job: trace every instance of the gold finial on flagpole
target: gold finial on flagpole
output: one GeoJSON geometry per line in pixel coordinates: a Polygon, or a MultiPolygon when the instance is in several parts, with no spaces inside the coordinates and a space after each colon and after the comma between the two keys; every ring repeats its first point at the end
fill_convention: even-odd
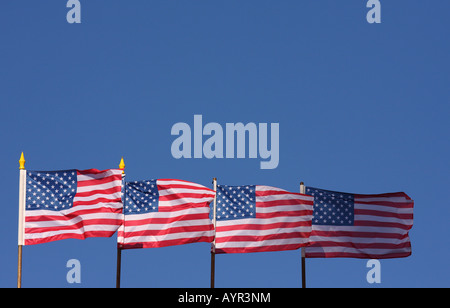
{"type": "Polygon", "coordinates": [[[122,157],[120,162],[119,167],[123,172],[124,174],[125,165],[123,157],[122,157]]]}
{"type": "Polygon", "coordinates": [[[19,161],[19,168],[20,170],[24,170],[25,168],[25,161],[26,163],[24,156],[23,152],[22,151],[19,161]]]}

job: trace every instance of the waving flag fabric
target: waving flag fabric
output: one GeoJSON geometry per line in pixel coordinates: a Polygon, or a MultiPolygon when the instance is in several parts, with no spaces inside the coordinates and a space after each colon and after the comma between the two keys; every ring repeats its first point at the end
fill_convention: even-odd
{"type": "Polygon", "coordinates": [[[214,228],[209,216],[209,203],[213,200],[215,195],[214,191],[201,185],[187,181],[172,179],[160,179],[156,180],[127,182],[125,188],[124,215],[124,225],[118,231],[118,246],[123,249],[160,247],[178,245],[196,242],[211,242],[214,237],[214,228]]]}
{"type": "Polygon", "coordinates": [[[306,186],[306,194],[314,196],[313,228],[310,239],[311,243],[305,250],[307,258],[320,257],[324,258],[343,257],[377,259],[406,257],[411,255],[411,245],[408,233],[413,224],[413,200],[404,192],[368,195],[343,193],[319,189],[306,186]]]}
{"type": "Polygon", "coordinates": [[[241,253],[288,250],[297,249],[307,244],[311,229],[313,197],[298,193],[292,193],[275,187],[255,185],[233,186],[217,185],[217,192],[215,253],[241,253]]]}
{"type": "Polygon", "coordinates": [[[27,171],[26,176],[24,239],[24,244],[29,245],[42,243],[69,238],[82,239],[89,237],[111,237],[122,223],[122,207],[121,196],[122,170],[116,169],[102,170],[90,169],[88,170],[37,171],[27,171]]]}

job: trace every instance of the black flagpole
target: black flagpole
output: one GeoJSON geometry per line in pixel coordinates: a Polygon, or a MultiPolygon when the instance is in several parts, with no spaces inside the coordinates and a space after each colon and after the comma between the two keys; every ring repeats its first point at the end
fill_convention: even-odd
{"type": "Polygon", "coordinates": [[[117,247],[117,261],[116,278],[116,288],[120,288],[121,270],[121,253],[122,249],[119,247],[117,247]]]}
{"type": "MultiPolygon", "coordinates": [[[[306,262],[305,251],[305,247],[302,247],[301,250],[301,258],[302,276],[302,288],[306,288],[306,262]]],[[[304,182],[300,182],[300,193],[305,194],[305,187],[304,182]]]]}
{"type": "MultiPolygon", "coordinates": [[[[211,275],[210,286],[211,288],[215,288],[215,237],[214,239],[211,248],[211,275]]],[[[216,195],[214,198],[213,217],[214,232],[216,229],[216,195]]],[[[217,185],[217,178],[213,178],[213,188],[216,193],[217,185]]]]}
{"type": "MultiPolygon", "coordinates": [[[[121,276],[121,259],[122,251],[121,244],[120,246],[118,242],[117,245],[117,255],[116,276],[116,288],[120,288],[121,276]]],[[[124,194],[122,197],[122,202],[124,202],[126,197],[125,194],[126,184],[124,178],[125,180],[125,164],[122,156],[119,166],[119,167],[122,171],[122,175],[124,188],[124,194]]],[[[123,224],[122,226],[124,230],[125,217],[123,215],[123,224]]]]}

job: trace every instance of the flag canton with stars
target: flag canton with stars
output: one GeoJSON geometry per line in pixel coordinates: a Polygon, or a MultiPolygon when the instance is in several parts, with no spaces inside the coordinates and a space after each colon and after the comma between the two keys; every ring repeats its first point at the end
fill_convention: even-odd
{"type": "Polygon", "coordinates": [[[256,196],[255,192],[256,186],[254,185],[236,186],[218,185],[216,195],[216,220],[223,220],[240,219],[249,218],[255,218],[256,214],[256,196]]]}
{"type": "Polygon", "coordinates": [[[45,172],[27,171],[26,188],[26,210],[48,210],[57,211],[71,208],[73,204],[73,200],[77,189],[77,170],[67,170],[65,171],[51,171],[45,172]]]}
{"type": "Polygon", "coordinates": [[[314,196],[314,203],[312,223],[314,225],[325,225],[348,226],[352,226],[354,223],[354,195],[352,194],[323,190],[310,187],[306,187],[306,194],[314,196]]]}
{"type": "Polygon", "coordinates": [[[152,212],[158,212],[159,194],[157,184],[157,180],[147,180],[145,181],[138,181],[126,182],[124,212],[124,214],[142,214],[152,212]]]}

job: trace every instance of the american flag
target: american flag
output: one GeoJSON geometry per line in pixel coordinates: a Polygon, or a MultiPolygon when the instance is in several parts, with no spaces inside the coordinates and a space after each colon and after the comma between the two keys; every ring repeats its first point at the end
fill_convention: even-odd
{"type": "Polygon", "coordinates": [[[111,237],[122,223],[122,205],[121,198],[122,170],[112,169],[100,171],[95,169],[81,170],[73,170],[51,171],[26,171],[25,219],[24,228],[24,245],[31,245],[69,238],[82,239],[90,237],[111,237]]]}
{"type": "Polygon", "coordinates": [[[178,245],[196,242],[211,242],[214,237],[214,230],[212,222],[209,217],[209,203],[214,199],[215,191],[196,183],[174,179],[158,179],[154,180],[127,182],[125,188],[124,213],[124,223],[118,232],[118,247],[125,249],[160,247],[178,245]]]}
{"type": "Polygon", "coordinates": [[[294,193],[270,186],[254,185],[232,186],[218,185],[216,194],[216,228],[215,253],[243,253],[271,251],[294,250],[307,244],[311,229],[313,197],[298,193],[294,193]]]}
{"type": "Polygon", "coordinates": [[[406,257],[411,255],[411,245],[408,233],[413,224],[413,200],[404,192],[366,195],[337,192],[314,188],[306,186],[306,194],[314,196],[314,207],[312,223],[313,225],[310,239],[311,243],[305,250],[305,256],[309,258],[319,257],[324,258],[342,257],[376,259],[406,257]]]}

